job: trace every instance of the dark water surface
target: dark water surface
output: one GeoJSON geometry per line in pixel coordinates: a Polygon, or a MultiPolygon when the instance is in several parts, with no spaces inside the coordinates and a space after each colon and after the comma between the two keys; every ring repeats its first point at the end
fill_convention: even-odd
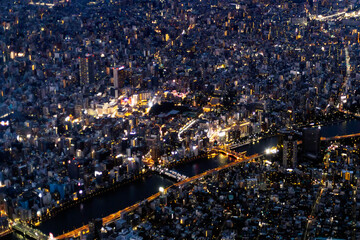
{"type": "MultiPolygon", "coordinates": [[[[79,205],[61,212],[54,218],[47,221],[40,225],[39,229],[47,234],[50,232],[56,236],[63,233],[83,225],[95,218],[103,217],[132,205],[146,198],[159,191],[159,186],[168,187],[174,182],[156,175],[152,175],[127,185],[93,198],[79,205]]],[[[176,167],[175,170],[190,177],[201,173],[205,171],[228,163],[228,158],[224,155],[218,155],[208,159],[207,158],[199,159],[193,162],[176,167]]],[[[360,120],[350,120],[321,127],[321,136],[326,137],[349,134],[360,132],[360,120]]],[[[235,150],[240,152],[247,151],[247,155],[264,152],[266,148],[276,146],[277,142],[277,137],[270,137],[249,145],[241,147],[235,150]]],[[[18,239],[15,234],[11,237],[18,239]]]]}
{"type": "Polygon", "coordinates": [[[63,233],[63,231],[68,231],[86,224],[91,220],[96,218],[103,217],[132,205],[139,201],[141,201],[159,191],[159,187],[166,187],[171,185],[174,183],[168,179],[157,175],[151,175],[151,176],[140,179],[130,184],[120,187],[115,190],[94,197],[83,203],[63,211],[53,218],[41,224],[39,228],[42,231],[46,234],[52,233],[56,236],[63,233]]]}
{"type": "Polygon", "coordinates": [[[352,120],[350,120],[332,124],[324,126],[321,127],[321,136],[324,137],[332,137],[340,135],[346,135],[350,134],[359,133],[360,131],[360,120],[356,119],[352,120]]]}

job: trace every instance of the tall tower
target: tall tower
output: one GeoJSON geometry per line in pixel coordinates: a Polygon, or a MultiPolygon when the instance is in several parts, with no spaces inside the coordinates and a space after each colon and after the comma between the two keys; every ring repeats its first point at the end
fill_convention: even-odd
{"type": "Polygon", "coordinates": [[[296,167],[297,161],[297,141],[295,140],[293,135],[287,135],[287,137],[284,141],[283,154],[282,159],[284,168],[285,167],[292,167],[292,168],[296,167]]]}
{"type": "Polygon", "coordinates": [[[125,84],[125,81],[127,76],[126,71],[124,66],[120,66],[118,67],[114,67],[113,70],[113,80],[114,88],[116,89],[123,88],[125,84]]]}
{"type": "Polygon", "coordinates": [[[95,82],[94,81],[94,56],[89,54],[86,54],[85,57],[80,57],[80,63],[79,67],[80,77],[80,84],[83,85],[91,83],[95,82]]]}
{"type": "Polygon", "coordinates": [[[280,135],[278,144],[278,148],[280,151],[280,156],[282,156],[282,163],[283,167],[288,168],[295,168],[297,164],[297,136],[296,136],[294,131],[290,129],[283,129],[279,131],[280,135]]]}
{"type": "Polygon", "coordinates": [[[319,9],[318,5],[318,3],[319,5],[318,0],[313,0],[313,5],[312,10],[314,15],[317,15],[318,13],[318,9],[319,9]]]}
{"type": "Polygon", "coordinates": [[[311,127],[313,128],[304,128],[302,132],[303,134],[303,151],[306,157],[308,157],[312,159],[316,159],[320,151],[320,128],[316,127],[311,127]]]}

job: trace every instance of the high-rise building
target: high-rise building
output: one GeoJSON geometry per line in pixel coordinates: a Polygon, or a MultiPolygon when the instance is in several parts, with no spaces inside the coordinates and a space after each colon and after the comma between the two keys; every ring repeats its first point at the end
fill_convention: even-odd
{"type": "Polygon", "coordinates": [[[290,129],[283,129],[279,131],[280,135],[279,137],[278,148],[280,151],[280,155],[282,158],[282,165],[286,168],[295,168],[297,163],[297,137],[294,131],[290,129]]]}
{"type": "Polygon", "coordinates": [[[297,161],[297,141],[295,140],[293,135],[288,135],[286,140],[284,140],[283,151],[283,166],[286,167],[296,167],[297,161]]]}
{"type": "Polygon", "coordinates": [[[302,138],[303,142],[303,150],[304,156],[305,156],[312,159],[316,159],[319,154],[320,150],[320,128],[316,127],[311,127],[313,128],[304,128],[302,132],[303,134],[302,138]]]}
{"type": "Polygon", "coordinates": [[[156,162],[160,159],[161,155],[161,145],[158,143],[154,145],[151,148],[151,156],[152,160],[154,160],[156,162]]]}
{"type": "Polygon", "coordinates": [[[123,88],[125,84],[125,82],[127,75],[126,71],[124,66],[118,66],[120,67],[115,67],[111,70],[113,70],[113,80],[114,88],[116,89],[123,88]]]}
{"type": "Polygon", "coordinates": [[[92,236],[92,239],[100,239],[101,234],[101,230],[103,222],[101,218],[98,218],[90,222],[89,223],[89,231],[92,236]]]}
{"type": "Polygon", "coordinates": [[[312,11],[313,14],[318,14],[318,10],[319,8],[318,3],[319,5],[318,0],[313,0],[312,3],[313,1],[312,5],[312,9],[313,13],[312,11]]]}
{"type": "Polygon", "coordinates": [[[80,176],[80,163],[78,161],[74,160],[70,160],[69,164],[68,165],[68,172],[70,179],[78,179],[80,176]]]}
{"type": "Polygon", "coordinates": [[[80,63],[79,67],[80,77],[80,84],[83,85],[91,83],[95,82],[94,81],[94,56],[89,54],[86,54],[85,57],[80,57],[80,63]]]}

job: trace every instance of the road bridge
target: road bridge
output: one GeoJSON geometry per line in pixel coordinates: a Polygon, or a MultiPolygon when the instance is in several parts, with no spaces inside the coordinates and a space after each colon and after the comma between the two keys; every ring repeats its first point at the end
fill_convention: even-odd
{"type": "Polygon", "coordinates": [[[182,181],[188,178],[187,176],[179,173],[173,170],[171,170],[167,168],[156,167],[152,167],[152,170],[160,174],[160,175],[164,175],[176,180],[178,182],[182,181]]]}
{"type": "Polygon", "coordinates": [[[236,162],[240,161],[244,161],[242,160],[246,159],[246,151],[244,152],[237,152],[232,150],[227,147],[217,146],[219,147],[215,147],[210,150],[210,153],[221,153],[236,159],[235,160],[236,162]]]}
{"type": "MultiPolygon", "coordinates": [[[[236,161],[234,161],[226,165],[222,166],[212,169],[200,174],[184,180],[180,182],[176,183],[169,187],[164,190],[166,193],[170,188],[177,187],[187,184],[204,177],[228,168],[235,166],[240,163],[245,162],[253,161],[265,155],[263,154],[255,154],[251,156],[247,157],[242,153],[234,154],[234,152],[230,150],[218,147],[211,150],[214,152],[219,152],[227,154],[236,157],[236,161]]],[[[125,214],[129,213],[137,209],[142,203],[147,202],[151,202],[161,195],[160,191],[141,202],[139,202],[131,206],[117,212],[109,215],[106,217],[102,218],[104,225],[111,223],[121,218],[125,214]]],[[[82,234],[85,234],[89,232],[89,225],[85,225],[68,233],[66,233],[56,237],[56,239],[63,239],[74,238],[78,237],[82,234]]]]}
{"type": "Polygon", "coordinates": [[[227,146],[228,148],[232,150],[232,149],[236,149],[237,148],[242,147],[251,143],[253,141],[251,140],[247,140],[239,143],[234,143],[227,146]]]}
{"type": "Polygon", "coordinates": [[[25,236],[32,239],[43,240],[47,240],[49,237],[45,234],[40,231],[41,230],[35,229],[25,224],[19,223],[20,222],[16,223],[12,226],[12,228],[13,230],[21,233],[25,236]]]}
{"type": "Polygon", "coordinates": [[[321,137],[321,141],[331,141],[344,139],[349,138],[356,137],[360,137],[360,133],[354,133],[356,134],[352,134],[337,136],[331,137],[325,138],[327,137],[321,137]]]}

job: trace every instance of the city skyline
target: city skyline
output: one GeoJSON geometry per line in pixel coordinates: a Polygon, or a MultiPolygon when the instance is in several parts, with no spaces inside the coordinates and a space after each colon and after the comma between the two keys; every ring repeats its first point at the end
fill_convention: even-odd
{"type": "Polygon", "coordinates": [[[66,239],[72,237],[82,239],[275,239],[291,237],[295,239],[358,239],[360,234],[359,209],[360,187],[359,142],[360,129],[359,2],[354,0],[339,1],[327,0],[315,1],[221,0],[17,0],[12,2],[0,1],[0,155],[0,235],[15,240],[20,234],[39,239],[66,239]]]}

